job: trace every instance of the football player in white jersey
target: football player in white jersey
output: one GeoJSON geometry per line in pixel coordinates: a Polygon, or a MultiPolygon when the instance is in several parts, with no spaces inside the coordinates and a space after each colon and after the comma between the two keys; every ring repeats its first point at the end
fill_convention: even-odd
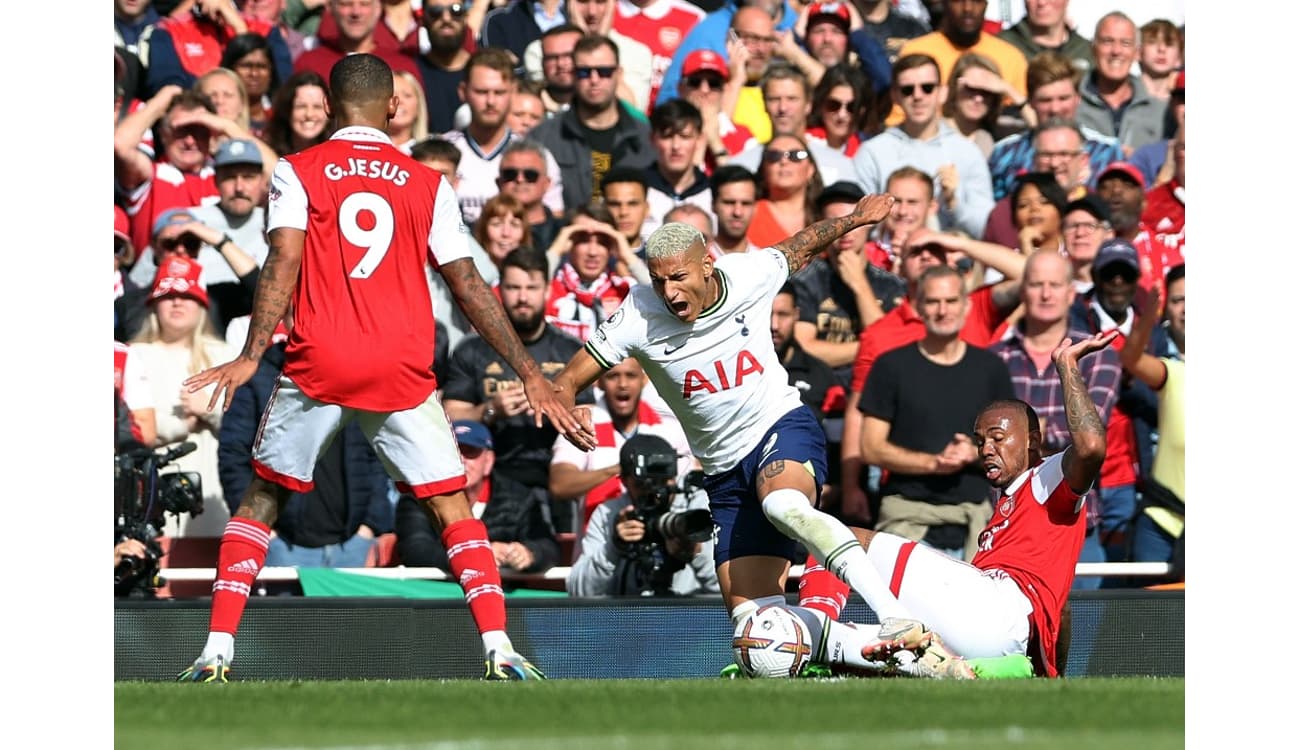
{"type": "MultiPolygon", "coordinates": [[[[863,596],[881,619],[880,626],[842,625],[811,609],[790,607],[810,629],[814,662],[867,671],[880,670],[895,651],[944,647],[923,624],[909,615],[868,562],[863,548],[849,527],[815,508],[826,473],[826,440],[814,414],[802,402],[775,353],[768,326],[773,299],[788,277],[842,234],[886,218],[895,202],[891,195],[864,196],[851,214],[815,223],[773,247],[712,258],[697,227],[671,221],[653,232],[645,245],[652,286],[637,285],[553,381],[559,398],[571,399],[607,369],[632,355],[678,418],[703,469],[714,522],[715,560],[724,601],[735,624],[768,603],[785,606],[785,583],[791,562],[799,562],[800,545],[863,596]]],[[[589,451],[595,444],[588,410],[575,407],[574,415],[587,431],[567,435],[576,446],[589,451]]]]}

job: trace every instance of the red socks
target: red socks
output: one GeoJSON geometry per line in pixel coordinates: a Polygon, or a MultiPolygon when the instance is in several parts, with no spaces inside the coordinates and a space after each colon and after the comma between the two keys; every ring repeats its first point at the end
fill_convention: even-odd
{"type": "Polygon", "coordinates": [[[446,550],[452,574],[461,585],[466,601],[480,634],[506,630],[506,610],[500,575],[487,535],[486,527],[481,520],[471,518],[452,523],[444,529],[441,539],[446,550]]]}
{"type": "Polygon", "coordinates": [[[847,602],[850,586],[818,563],[813,556],[809,555],[798,584],[799,606],[819,611],[829,616],[831,620],[838,621],[843,609],[847,602]]]}
{"type": "Polygon", "coordinates": [[[257,521],[234,516],[228,522],[220,544],[209,627],[209,631],[235,634],[241,619],[253,583],[264,564],[268,548],[270,528],[257,521]]]}

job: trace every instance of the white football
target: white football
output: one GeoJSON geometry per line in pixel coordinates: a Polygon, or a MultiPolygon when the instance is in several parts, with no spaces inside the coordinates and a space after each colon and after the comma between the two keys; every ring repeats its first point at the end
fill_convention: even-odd
{"type": "Polygon", "coordinates": [[[734,630],[732,644],[734,660],[745,675],[752,678],[767,678],[796,677],[810,661],[812,654],[811,638],[806,626],[794,613],[779,605],[768,605],[758,609],[743,619],[734,630]]]}

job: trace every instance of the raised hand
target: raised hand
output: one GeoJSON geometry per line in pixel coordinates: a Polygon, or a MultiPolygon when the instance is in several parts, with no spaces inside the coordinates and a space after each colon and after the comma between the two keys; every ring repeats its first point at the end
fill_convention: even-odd
{"type": "Polygon", "coordinates": [[[893,196],[886,194],[875,194],[864,196],[855,207],[855,212],[864,224],[875,224],[889,216],[895,203],[893,196]]]}
{"type": "Polygon", "coordinates": [[[570,409],[570,414],[580,427],[574,432],[564,433],[564,437],[573,445],[584,451],[591,451],[597,446],[592,421],[590,406],[578,406],[570,409]]]}
{"type": "Polygon", "coordinates": [[[550,420],[555,429],[566,436],[570,433],[579,431],[582,426],[570,413],[571,405],[566,405],[550,382],[539,374],[533,378],[525,379],[524,388],[528,403],[533,411],[536,427],[542,428],[544,418],[550,420]]]}
{"type": "Polygon", "coordinates": [[[183,381],[183,385],[191,393],[196,392],[210,384],[217,383],[206,409],[211,412],[225,391],[224,402],[221,410],[226,411],[230,406],[235,390],[240,386],[249,381],[256,371],[258,364],[256,360],[239,357],[229,362],[207,369],[183,381]]]}
{"type": "Polygon", "coordinates": [[[1084,356],[1107,347],[1120,334],[1116,329],[1109,332],[1099,332],[1076,343],[1072,343],[1068,336],[1055,348],[1052,354],[1053,362],[1059,366],[1068,363],[1077,364],[1084,356]]]}

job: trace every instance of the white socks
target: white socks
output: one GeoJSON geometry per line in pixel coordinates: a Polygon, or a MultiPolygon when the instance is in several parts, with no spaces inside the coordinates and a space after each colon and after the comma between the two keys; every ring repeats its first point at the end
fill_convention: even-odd
{"type": "Polygon", "coordinates": [[[233,644],[234,634],[213,631],[209,632],[208,639],[204,647],[200,658],[207,662],[218,656],[222,656],[226,665],[230,666],[233,659],[233,644]]]}
{"type": "Polygon", "coordinates": [[[512,643],[504,630],[495,630],[485,632],[481,634],[485,655],[492,650],[501,650],[510,652],[514,651],[512,643]]]}
{"type": "Polygon", "coordinates": [[[858,592],[882,621],[891,617],[909,617],[908,613],[868,561],[865,550],[849,528],[833,517],[814,508],[803,493],[793,489],[780,489],[769,493],[763,501],[763,510],[768,519],[782,532],[803,544],[819,563],[858,592]]]}

